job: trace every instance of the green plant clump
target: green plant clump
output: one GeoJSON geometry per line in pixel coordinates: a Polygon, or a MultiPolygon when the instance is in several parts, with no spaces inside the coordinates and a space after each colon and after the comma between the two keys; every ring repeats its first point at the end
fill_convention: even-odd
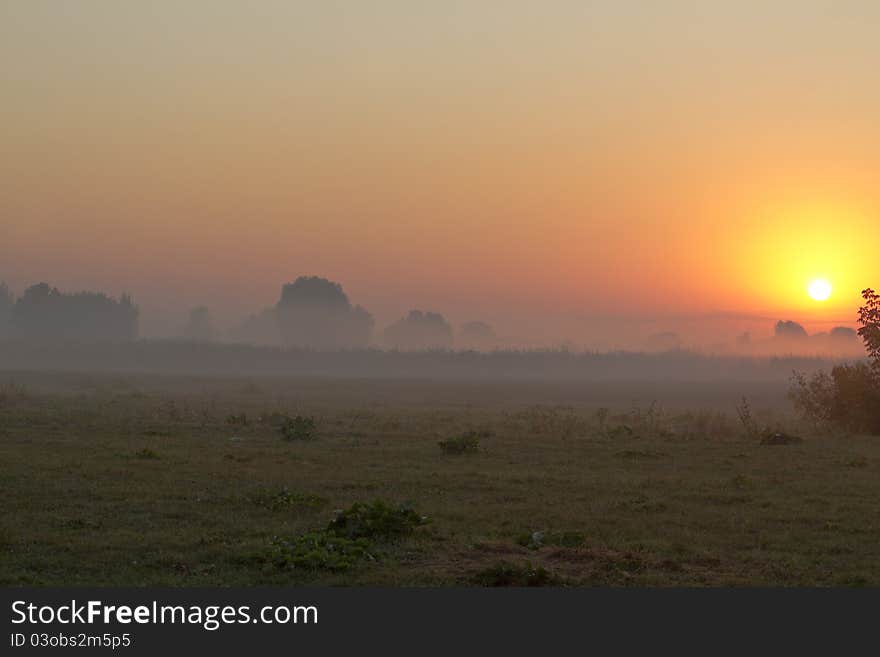
{"type": "Polygon", "coordinates": [[[428,519],[416,513],[408,503],[395,507],[377,499],[373,504],[356,503],[346,510],[338,512],[336,516],[328,525],[327,532],[335,536],[351,539],[363,538],[393,540],[410,534],[414,528],[426,523],[428,519]]]}
{"type": "Polygon", "coordinates": [[[443,452],[447,454],[460,454],[475,453],[479,451],[480,435],[476,432],[470,431],[461,435],[437,442],[443,452]]]}
{"type": "Polygon", "coordinates": [[[276,490],[268,489],[258,489],[249,499],[256,505],[272,511],[277,511],[297,506],[312,507],[318,507],[326,503],[325,499],[313,494],[307,494],[290,491],[286,486],[276,490]]]}
{"type": "Polygon", "coordinates": [[[279,428],[284,440],[291,441],[307,441],[316,438],[316,422],[313,418],[298,415],[292,418],[288,416],[283,416],[279,428]]]}
{"type": "Polygon", "coordinates": [[[272,541],[271,550],[272,560],[280,568],[299,568],[313,570],[345,571],[353,567],[360,559],[372,557],[369,552],[370,544],[367,539],[347,539],[329,533],[320,531],[300,535],[291,540],[276,538],[272,541]]]}
{"type": "Polygon", "coordinates": [[[531,563],[527,562],[521,565],[516,565],[505,561],[502,561],[493,566],[478,572],[471,578],[472,583],[486,587],[535,587],[559,585],[563,582],[551,572],[542,567],[533,567],[531,563]]]}
{"type": "Polygon", "coordinates": [[[402,505],[396,508],[380,500],[370,504],[356,503],[346,510],[338,512],[325,530],[307,533],[289,540],[276,538],[272,541],[270,550],[272,562],[280,568],[295,568],[338,571],[347,570],[364,558],[375,559],[373,552],[378,542],[396,540],[412,532],[414,528],[427,522],[426,518],[417,514],[409,505],[402,505]]]}

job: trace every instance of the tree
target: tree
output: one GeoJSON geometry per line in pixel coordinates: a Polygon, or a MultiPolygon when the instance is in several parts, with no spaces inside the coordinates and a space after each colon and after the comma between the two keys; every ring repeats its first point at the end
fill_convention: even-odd
{"type": "Polygon", "coordinates": [[[880,296],[870,288],[861,292],[866,304],[858,309],[858,321],[860,327],[857,333],[861,336],[870,359],[870,364],[862,362],[834,366],[830,376],[821,370],[809,378],[795,371],[790,396],[796,407],[803,415],[817,423],[830,422],[854,431],[880,433],[880,296]]]}
{"type": "Polygon", "coordinates": [[[775,327],[775,335],[777,338],[798,339],[804,339],[808,337],[808,334],[802,325],[793,321],[778,321],[775,327]]]}
{"type": "Polygon", "coordinates": [[[486,349],[497,345],[497,336],[492,326],[482,321],[469,321],[462,325],[459,333],[461,344],[466,347],[486,349]]]}
{"type": "Polygon", "coordinates": [[[189,340],[198,341],[210,341],[214,339],[215,333],[210,312],[207,307],[201,306],[191,310],[184,331],[184,337],[189,340]]]}
{"type": "Polygon", "coordinates": [[[10,333],[10,325],[14,303],[14,298],[11,291],[5,282],[0,282],[0,338],[4,337],[10,333]]]}
{"type": "Polygon", "coordinates": [[[275,307],[265,308],[261,313],[249,315],[239,325],[230,331],[230,337],[233,341],[252,344],[276,346],[281,344],[281,339],[277,312],[275,307]]]}
{"type": "Polygon", "coordinates": [[[130,296],[123,294],[118,301],[102,293],[86,292],[67,294],[45,283],[39,283],[28,288],[16,302],[13,309],[11,326],[13,335],[24,338],[75,340],[134,340],[137,336],[139,311],[130,296]]]}
{"type": "Polygon", "coordinates": [[[412,310],[408,315],[386,328],[384,334],[385,343],[388,347],[407,350],[430,349],[442,349],[451,348],[453,341],[452,327],[441,314],[428,311],[412,310]]]}
{"type": "Polygon", "coordinates": [[[832,328],[829,335],[832,339],[840,341],[852,341],[858,339],[858,334],[856,330],[848,327],[839,326],[832,328]]]}
{"type": "Polygon", "coordinates": [[[360,306],[353,306],[339,284],[320,277],[298,277],[293,283],[284,285],[276,309],[279,327],[283,341],[290,346],[329,350],[347,348],[363,348],[369,344],[373,326],[373,316],[360,306]]]}
{"type": "Polygon", "coordinates": [[[866,304],[858,309],[858,322],[860,326],[857,332],[862,339],[869,357],[875,370],[880,371],[880,295],[872,289],[868,288],[862,291],[862,296],[866,304]]]}

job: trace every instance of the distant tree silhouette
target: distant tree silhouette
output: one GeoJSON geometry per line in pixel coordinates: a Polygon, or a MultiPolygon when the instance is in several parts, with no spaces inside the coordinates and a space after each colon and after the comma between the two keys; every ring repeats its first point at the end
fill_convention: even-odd
{"type": "Polygon", "coordinates": [[[283,286],[281,296],[276,308],[277,318],[281,336],[286,345],[327,350],[346,348],[363,348],[369,344],[373,326],[373,317],[360,306],[352,306],[340,284],[319,277],[298,277],[294,282],[283,286]]]}
{"type": "Polygon", "coordinates": [[[497,336],[493,328],[485,322],[481,321],[470,321],[465,323],[461,326],[459,334],[461,345],[474,348],[489,348],[497,345],[497,336]]]}
{"type": "Polygon", "coordinates": [[[667,331],[650,335],[645,342],[646,348],[651,351],[669,351],[681,348],[681,340],[679,335],[673,332],[667,331]]]}
{"type": "Polygon", "coordinates": [[[98,341],[110,340],[117,341],[134,340],[137,336],[139,311],[129,296],[124,294],[117,301],[102,293],[86,292],[67,294],[45,283],[39,283],[28,288],[15,304],[12,315],[12,334],[23,338],[98,341]]]}
{"type": "Polygon", "coordinates": [[[5,282],[0,282],[0,338],[7,336],[10,332],[11,328],[11,321],[14,304],[14,298],[11,291],[5,282]]]}
{"type": "Polygon", "coordinates": [[[848,327],[837,326],[839,327],[833,327],[829,334],[832,339],[842,341],[852,341],[858,339],[858,334],[856,330],[848,327]]]}
{"type": "Polygon", "coordinates": [[[387,347],[405,350],[428,349],[440,349],[451,348],[453,343],[452,327],[441,314],[416,310],[411,310],[408,315],[386,328],[384,332],[384,340],[387,347]]]}
{"type": "Polygon", "coordinates": [[[809,337],[803,326],[796,322],[792,321],[781,321],[783,320],[777,322],[774,333],[777,338],[796,339],[801,339],[809,337]]]}
{"type": "Polygon", "coordinates": [[[191,310],[188,319],[187,323],[184,328],[184,337],[189,340],[198,341],[210,341],[214,339],[215,335],[212,318],[210,312],[207,307],[201,306],[191,310]]]}
{"type": "Polygon", "coordinates": [[[230,331],[230,337],[233,341],[247,344],[276,346],[281,344],[281,337],[277,312],[275,307],[265,309],[259,313],[250,315],[237,326],[230,331]]]}

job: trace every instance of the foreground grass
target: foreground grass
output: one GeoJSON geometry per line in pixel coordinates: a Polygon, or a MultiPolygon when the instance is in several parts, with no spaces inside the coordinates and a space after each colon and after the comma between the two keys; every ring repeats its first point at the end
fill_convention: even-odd
{"type": "Polygon", "coordinates": [[[742,390],[720,391],[714,405],[731,411],[665,411],[633,403],[622,386],[610,402],[598,391],[477,384],[360,381],[210,380],[31,375],[24,385],[10,385],[6,375],[0,393],[0,484],[5,508],[0,523],[0,584],[5,585],[468,585],[507,584],[627,585],[880,585],[880,438],[806,433],[781,414],[759,416],[767,426],[779,421],[806,438],[800,445],[768,446],[745,436],[732,410],[742,390]],[[377,499],[408,503],[431,520],[402,539],[370,545],[369,555],[345,571],[282,567],[272,557],[273,541],[323,530],[339,508],[377,499]],[[285,441],[271,419],[274,412],[316,418],[315,439],[285,441]],[[470,432],[481,435],[477,453],[446,454],[437,443],[470,432]],[[611,407],[607,420],[598,409],[599,403],[611,407]]]}

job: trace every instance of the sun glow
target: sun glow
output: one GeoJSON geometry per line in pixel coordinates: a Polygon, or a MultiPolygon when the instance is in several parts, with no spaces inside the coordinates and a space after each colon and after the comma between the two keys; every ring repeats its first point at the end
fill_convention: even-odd
{"type": "Polygon", "coordinates": [[[815,279],[809,283],[807,290],[810,297],[817,301],[825,301],[831,296],[832,288],[831,283],[824,279],[815,279]]]}

